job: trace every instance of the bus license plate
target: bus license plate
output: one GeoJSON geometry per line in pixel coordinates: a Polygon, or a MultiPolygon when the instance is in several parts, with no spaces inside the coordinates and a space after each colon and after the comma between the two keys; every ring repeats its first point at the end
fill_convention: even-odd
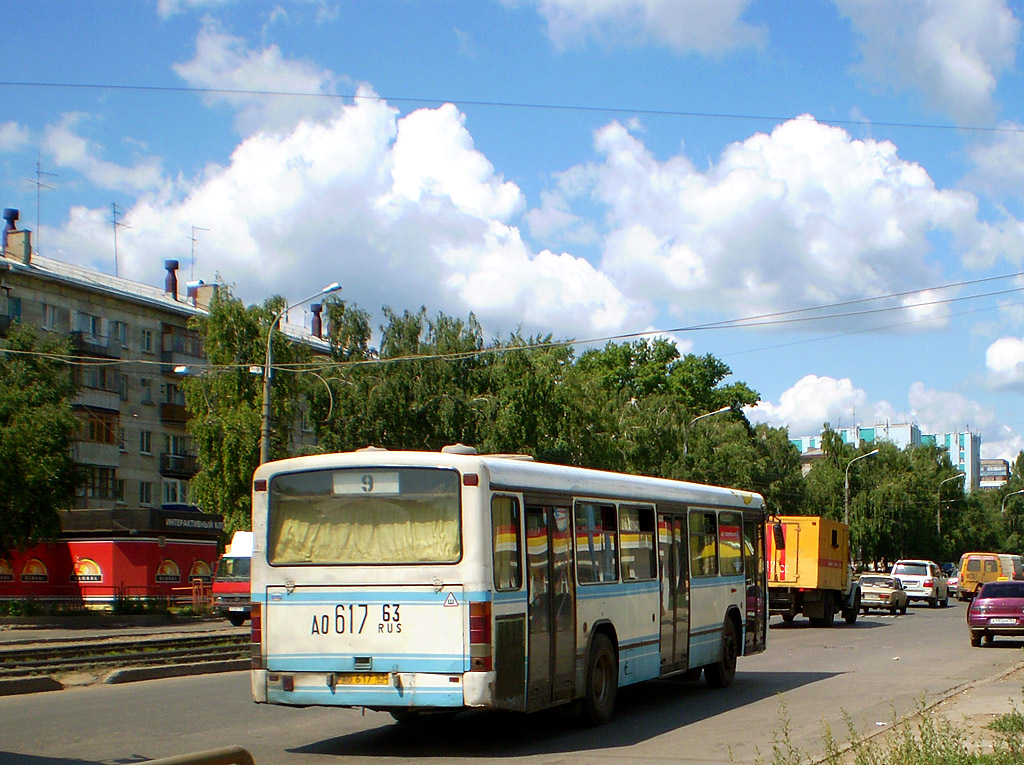
{"type": "Polygon", "coordinates": [[[390,676],[386,673],[339,673],[335,675],[336,684],[341,685],[388,685],[390,676]]]}

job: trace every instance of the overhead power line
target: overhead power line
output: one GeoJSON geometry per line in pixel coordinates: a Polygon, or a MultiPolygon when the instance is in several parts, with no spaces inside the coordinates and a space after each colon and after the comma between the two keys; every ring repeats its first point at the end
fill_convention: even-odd
{"type": "MultiPolygon", "coordinates": [[[[1024,271],[1006,274],[827,304],[665,329],[644,330],[590,338],[573,338],[518,345],[481,348],[456,353],[411,355],[398,357],[365,359],[350,361],[322,361],[273,364],[275,369],[298,372],[329,367],[339,368],[373,364],[377,365],[417,361],[447,360],[454,361],[485,355],[527,350],[538,350],[576,345],[591,345],[660,335],[730,329],[763,328],[815,321],[828,321],[942,305],[1024,292],[1024,286],[915,303],[909,303],[838,313],[824,313],[839,308],[905,297],[910,295],[954,289],[1002,280],[1024,277],[1024,271]],[[794,315],[819,311],[818,315],[798,316],[794,315]]],[[[139,365],[166,366],[162,362],[144,359],[114,359],[55,354],[33,351],[19,351],[0,348],[0,357],[5,353],[46,358],[75,366],[104,366],[139,365]]],[[[896,323],[852,330],[847,332],[745,351],[745,353],[861,333],[872,332],[947,318],[943,316],[931,316],[896,323]]],[[[224,365],[196,364],[191,366],[204,371],[221,371],[251,367],[251,362],[224,365]]],[[[996,309],[998,305],[950,314],[956,316],[996,309]]]]}
{"type": "MultiPolygon", "coordinates": [[[[531,110],[582,112],[728,120],[784,122],[796,118],[792,116],[745,113],[713,112],[621,106],[446,98],[427,96],[370,95],[354,93],[341,94],[307,91],[220,88],[187,86],[27,81],[0,81],[0,87],[14,87],[183,93],[207,95],[314,98],[337,100],[371,100],[384,102],[440,105],[447,103],[469,106],[531,110]]],[[[1024,133],[1024,127],[1003,125],[995,126],[842,119],[829,119],[822,122],[836,125],[1002,133],[1024,133]]]]}

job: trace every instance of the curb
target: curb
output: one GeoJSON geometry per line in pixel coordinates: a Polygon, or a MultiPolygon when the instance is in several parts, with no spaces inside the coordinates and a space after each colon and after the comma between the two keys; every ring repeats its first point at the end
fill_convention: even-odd
{"type": "Polygon", "coordinates": [[[0,697],[5,696],[64,690],[64,686],[53,677],[32,677],[6,680],[0,680],[0,697]]]}
{"type": "Polygon", "coordinates": [[[250,669],[251,662],[249,658],[222,661],[152,667],[130,668],[116,670],[108,674],[100,681],[104,684],[120,684],[155,679],[246,670],[250,669]]]}
{"type": "MultiPolygon", "coordinates": [[[[112,671],[97,682],[105,684],[121,684],[156,679],[248,670],[251,665],[251,660],[246,658],[211,662],[121,669],[112,671]]],[[[47,676],[0,680],[0,697],[62,690],[66,687],[55,678],[47,676]]]]}

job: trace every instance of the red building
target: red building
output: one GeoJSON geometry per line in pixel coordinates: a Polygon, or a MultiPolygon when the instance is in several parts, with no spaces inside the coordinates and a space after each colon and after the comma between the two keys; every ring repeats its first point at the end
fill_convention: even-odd
{"type": "Polygon", "coordinates": [[[90,509],[61,512],[62,532],[56,540],[43,543],[0,559],[0,599],[24,599],[91,604],[109,604],[120,598],[188,598],[195,583],[210,584],[223,530],[223,517],[185,509],[90,509]]]}

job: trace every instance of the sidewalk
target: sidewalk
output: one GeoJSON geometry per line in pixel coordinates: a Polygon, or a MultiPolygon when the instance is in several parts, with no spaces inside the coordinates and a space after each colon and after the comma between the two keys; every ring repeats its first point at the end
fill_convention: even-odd
{"type": "MultiPolygon", "coordinates": [[[[992,753],[993,744],[1000,740],[998,734],[987,727],[994,720],[1015,710],[1024,715],[1024,659],[1015,666],[999,674],[975,681],[950,692],[943,698],[926,708],[925,712],[937,725],[946,720],[962,733],[962,737],[971,752],[992,753]]],[[[910,725],[915,732],[921,720],[917,714],[904,718],[899,725],[892,726],[867,734],[871,741],[879,742],[910,725]]]]}

